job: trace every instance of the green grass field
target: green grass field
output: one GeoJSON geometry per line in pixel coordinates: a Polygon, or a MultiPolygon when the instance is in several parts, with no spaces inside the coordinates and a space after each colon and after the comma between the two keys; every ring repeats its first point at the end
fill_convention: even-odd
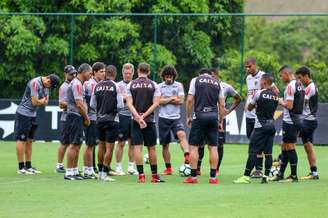
{"type": "MultiPolygon", "coordinates": [[[[113,183],[106,183],[95,181],[65,181],[62,174],[54,174],[54,168],[56,161],[56,150],[58,145],[54,143],[34,143],[33,165],[43,171],[43,175],[16,175],[15,142],[1,142],[0,157],[1,164],[0,175],[0,218],[38,217],[42,218],[61,217],[148,217],[154,218],[161,217],[195,217],[199,218],[214,217],[326,217],[328,190],[328,147],[316,147],[320,177],[320,181],[303,181],[293,184],[285,184],[273,183],[261,185],[259,180],[255,180],[251,185],[232,185],[232,180],[242,175],[247,149],[247,145],[225,145],[225,155],[220,178],[221,182],[219,185],[211,185],[207,184],[209,168],[207,158],[202,169],[203,174],[200,179],[200,184],[194,185],[181,184],[183,179],[177,175],[177,170],[182,161],[182,153],[176,145],[172,145],[173,165],[176,175],[165,177],[167,183],[161,184],[151,184],[148,179],[147,184],[137,184],[135,176],[116,177],[117,181],[113,183]]],[[[299,161],[299,176],[305,175],[308,171],[307,161],[302,147],[298,147],[299,161]]],[[[161,156],[158,161],[161,172],[164,166],[161,156]]],[[[146,164],[146,172],[149,177],[149,166],[146,164]]],[[[275,154],[278,154],[278,146],[275,146],[275,154]]],[[[162,148],[158,146],[158,152],[162,148]]]]}

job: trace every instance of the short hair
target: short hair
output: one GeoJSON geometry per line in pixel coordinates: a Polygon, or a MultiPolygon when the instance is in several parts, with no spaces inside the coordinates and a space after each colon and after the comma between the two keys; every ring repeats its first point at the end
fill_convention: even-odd
{"type": "Polygon", "coordinates": [[[130,69],[131,69],[134,74],[134,65],[130,63],[125,63],[122,68],[122,72],[123,74],[125,70],[130,69]]]}
{"type": "Polygon", "coordinates": [[[144,62],[145,63],[141,63],[138,65],[138,69],[140,73],[147,74],[150,72],[150,65],[149,64],[144,62]]]}
{"type": "Polygon", "coordinates": [[[274,82],[274,78],[271,74],[267,73],[266,73],[262,75],[261,79],[266,81],[268,85],[272,85],[274,82]]]}
{"type": "Polygon", "coordinates": [[[256,64],[256,62],[257,62],[255,57],[248,57],[245,62],[246,63],[256,64]]]}
{"type": "Polygon", "coordinates": [[[220,69],[216,68],[213,67],[208,69],[211,71],[211,75],[218,75],[219,74],[219,70],[220,69]]]}
{"type": "Polygon", "coordinates": [[[206,74],[212,75],[212,71],[208,68],[203,68],[199,70],[199,75],[206,74]]]}
{"type": "Polygon", "coordinates": [[[93,72],[97,72],[102,69],[105,69],[106,67],[106,65],[102,62],[95,62],[92,66],[92,70],[93,72]]]}
{"type": "Polygon", "coordinates": [[[283,65],[279,70],[279,72],[283,72],[282,71],[286,72],[290,74],[294,72],[293,71],[292,67],[291,67],[288,65],[283,65]]]}
{"type": "Polygon", "coordinates": [[[116,77],[117,73],[117,68],[113,65],[108,65],[106,68],[106,77],[116,77]]]}
{"type": "Polygon", "coordinates": [[[165,76],[173,76],[174,81],[175,80],[177,76],[177,72],[174,66],[170,65],[165,65],[161,71],[161,76],[163,80],[165,80],[165,76]]]}
{"type": "Polygon", "coordinates": [[[86,63],[84,63],[80,65],[77,72],[79,74],[86,72],[92,71],[92,67],[88,64],[86,63]]]}
{"type": "Polygon", "coordinates": [[[305,66],[301,66],[303,67],[298,68],[295,73],[297,74],[295,75],[301,75],[303,76],[308,75],[311,79],[311,72],[309,68],[305,66]]]}

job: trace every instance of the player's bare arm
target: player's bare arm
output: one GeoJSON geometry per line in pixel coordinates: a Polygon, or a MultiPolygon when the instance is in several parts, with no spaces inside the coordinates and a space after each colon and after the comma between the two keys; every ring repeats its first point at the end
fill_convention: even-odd
{"type": "Polygon", "coordinates": [[[32,96],[32,102],[33,106],[43,106],[47,104],[48,104],[48,98],[46,97],[40,99],[39,100],[37,96],[32,96]]]}
{"type": "Polygon", "coordinates": [[[143,113],[141,117],[142,117],[143,120],[145,118],[154,112],[157,107],[159,106],[160,102],[160,97],[155,96],[153,99],[153,103],[144,114],[143,113]]]}
{"type": "Polygon", "coordinates": [[[84,105],[82,101],[83,100],[75,100],[76,106],[79,110],[80,113],[84,120],[84,125],[87,126],[90,124],[90,120],[87,114],[87,110],[86,110],[84,105]]]}
{"type": "Polygon", "coordinates": [[[240,104],[241,100],[241,96],[238,94],[233,97],[234,99],[233,104],[227,109],[225,109],[225,116],[229,114],[234,110],[235,110],[236,107],[240,104]]]}

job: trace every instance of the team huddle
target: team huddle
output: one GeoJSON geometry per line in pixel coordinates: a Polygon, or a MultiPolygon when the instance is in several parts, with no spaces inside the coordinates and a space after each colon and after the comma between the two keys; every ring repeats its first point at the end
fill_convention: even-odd
{"type": "MultiPolygon", "coordinates": [[[[241,101],[239,93],[230,85],[220,80],[218,70],[214,68],[201,69],[198,76],[191,80],[186,102],[183,85],[176,81],[177,71],[172,65],[165,65],[161,71],[162,83],[158,84],[148,78],[150,71],[150,64],[140,63],[137,68],[137,78],[133,79],[135,69],[133,64],[127,63],[122,66],[123,81],[116,83],[117,70],[115,66],[97,62],[91,66],[85,63],[80,65],[77,71],[71,64],[64,68],[65,80],[59,89],[59,107],[63,110],[61,116],[61,144],[58,149],[58,158],[55,172],[63,173],[66,180],[98,179],[102,181],[116,181],[113,177],[126,175],[122,163],[125,144],[128,143],[128,174],[138,176],[138,183],[145,183],[143,147],[147,148],[151,173],[151,183],[165,182],[158,172],[156,149],[158,134],[165,165],[164,175],[173,175],[169,145],[176,139],[179,143],[183,154],[184,166],[190,169],[190,173],[185,174],[184,183],[198,183],[197,176],[201,175],[201,165],[204,154],[204,146],[208,145],[210,164],[209,184],[218,184],[225,140],[225,117],[235,109],[241,101]],[[79,172],[78,163],[81,146],[84,140],[86,145],[83,155],[83,171],[79,172]],[[186,104],[186,127],[182,121],[181,105],[186,104]],[[111,166],[114,154],[116,162],[115,171],[111,166]],[[189,139],[186,135],[185,127],[190,128],[189,139]],[[227,97],[233,98],[232,104],[227,104],[227,97]],[[66,154],[67,161],[66,168],[63,163],[66,154]],[[158,113],[158,119],[154,119],[156,109],[158,113]]],[[[315,154],[313,148],[313,135],[317,125],[316,114],[318,106],[318,94],[317,89],[311,78],[310,70],[305,66],[296,70],[297,79],[291,67],[285,65],[279,70],[281,81],[287,84],[283,98],[279,98],[279,89],[275,86],[273,76],[257,69],[256,58],[248,58],[245,63],[247,74],[247,100],[245,106],[247,134],[250,140],[247,160],[244,175],[233,182],[239,184],[251,183],[251,178],[262,178],[262,184],[269,181],[292,182],[298,181],[297,172],[298,157],[295,148],[298,135],[302,138],[305,150],[307,152],[311,173],[303,179],[318,179],[315,154]],[[279,104],[284,108],[283,119],[283,140],[278,162],[279,172],[270,176],[273,161],[272,150],[276,130],[274,124],[274,114],[279,104]],[[284,174],[288,163],[290,163],[291,175],[285,178],[284,174]],[[265,167],[263,173],[263,158],[265,167]]],[[[58,87],[60,79],[57,75],[52,74],[35,78],[28,82],[23,98],[16,112],[15,133],[17,144],[18,174],[36,174],[41,172],[32,166],[32,143],[37,125],[36,119],[38,107],[48,104],[49,89],[58,87]]]]}

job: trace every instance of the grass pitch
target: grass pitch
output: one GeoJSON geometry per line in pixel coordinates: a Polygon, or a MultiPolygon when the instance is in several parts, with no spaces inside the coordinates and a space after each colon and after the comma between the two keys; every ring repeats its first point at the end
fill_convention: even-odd
{"type": "MultiPolygon", "coordinates": [[[[202,169],[203,174],[200,178],[200,184],[194,185],[181,184],[183,179],[178,174],[178,169],[182,162],[183,156],[177,145],[171,144],[172,162],[176,175],[164,177],[167,182],[163,184],[151,184],[149,176],[149,165],[145,165],[147,184],[137,184],[135,176],[116,177],[117,181],[113,183],[107,183],[89,180],[85,181],[65,181],[62,174],[53,173],[56,161],[56,151],[59,144],[53,143],[35,143],[33,147],[33,165],[44,172],[40,175],[16,175],[16,167],[15,142],[1,142],[0,155],[1,166],[0,171],[0,218],[11,218],[30,217],[37,218],[68,217],[72,218],[79,217],[134,217],[152,218],[163,217],[167,218],[174,217],[202,218],[215,217],[326,217],[326,208],[328,208],[328,147],[316,147],[320,180],[316,181],[303,181],[293,184],[282,184],[276,183],[260,184],[260,180],[253,180],[253,184],[245,185],[238,185],[232,184],[233,180],[242,175],[247,155],[247,145],[225,145],[225,151],[219,185],[208,185],[209,166],[206,154],[202,169]]],[[[298,172],[300,177],[308,173],[308,166],[304,150],[300,145],[297,149],[299,157],[299,167],[298,172]]],[[[161,155],[161,147],[157,146],[159,156],[158,160],[160,173],[164,165],[161,155]]],[[[275,146],[275,155],[278,154],[279,147],[275,146]]],[[[127,158],[125,153],[124,159],[126,163],[127,158]]],[[[286,174],[290,173],[288,168],[286,174]]]]}

